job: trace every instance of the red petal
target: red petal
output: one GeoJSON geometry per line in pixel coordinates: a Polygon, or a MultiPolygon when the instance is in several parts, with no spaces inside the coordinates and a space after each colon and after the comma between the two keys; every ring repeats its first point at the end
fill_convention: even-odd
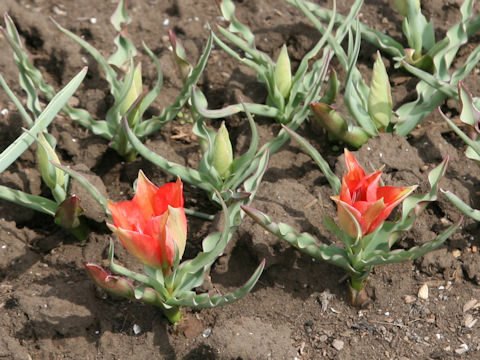
{"type": "Polygon", "coordinates": [[[379,222],[382,217],[386,207],[382,198],[374,202],[368,202],[362,201],[354,203],[354,206],[361,214],[365,228],[362,227],[363,235],[365,235],[375,230],[378,226],[385,218],[379,222]]]}
{"type": "Polygon", "coordinates": [[[360,180],[361,179],[365,176],[365,172],[363,168],[359,165],[357,161],[353,155],[349,150],[345,148],[344,151],[346,164],[347,166],[349,179],[353,180],[354,179],[360,180]]]}
{"type": "Polygon", "coordinates": [[[381,176],[382,175],[380,171],[377,171],[377,172],[370,174],[366,177],[364,179],[362,195],[362,200],[369,202],[372,202],[377,200],[381,198],[377,193],[378,186],[381,176]]]}
{"type": "MultiPolygon", "coordinates": [[[[161,244],[165,242],[165,240],[154,238],[151,234],[137,232],[123,229],[107,224],[111,231],[117,235],[125,248],[142,263],[155,268],[162,268],[164,264],[164,252],[161,244]]],[[[158,231],[161,227],[157,223],[155,227],[157,236],[161,238],[165,236],[165,231],[158,231]]],[[[162,217],[164,225],[168,217],[162,217]]],[[[148,232],[153,232],[150,228],[148,232]]]]}
{"type": "Polygon", "coordinates": [[[161,263],[166,266],[166,261],[171,266],[173,265],[175,253],[175,249],[174,240],[170,231],[167,226],[169,218],[169,212],[165,212],[161,215],[153,218],[146,224],[145,233],[150,235],[153,240],[157,242],[160,251],[161,263]]]}
{"type": "Polygon", "coordinates": [[[138,205],[130,201],[124,201],[122,202],[114,203],[108,202],[108,206],[112,215],[113,220],[116,227],[132,231],[138,231],[144,227],[146,222],[142,214],[138,209],[138,205]]]}
{"type": "Polygon", "coordinates": [[[183,191],[183,184],[179,177],[175,183],[168,183],[160,187],[155,194],[154,199],[154,207],[155,215],[160,215],[167,211],[169,205],[176,208],[180,208],[184,206],[183,191]]]}
{"type": "Polygon", "coordinates": [[[402,187],[386,186],[382,186],[377,189],[377,197],[380,198],[384,197],[384,202],[387,204],[398,203],[398,200],[404,198],[406,193],[407,195],[415,189],[412,187],[402,187]]]}
{"type": "Polygon", "coordinates": [[[401,187],[385,186],[378,189],[378,196],[382,196],[386,205],[384,209],[370,226],[370,232],[374,231],[378,226],[386,220],[395,207],[399,204],[408,196],[415,190],[416,186],[406,187],[401,187]]]}
{"type": "Polygon", "coordinates": [[[137,181],[136,193],[132,201],[137,207],[136,211],[140,212],[145,220],[146,221],[150,220],[151,217],[154,216],[154,197],[159,188],[152,183],[144,174],[140,169],[138,176],[137,181]]]}
{"type": "Polygon", "coordinates": [[[340,200],[349,204],[353,204],[352,203],[351,193],[344,175],[344,177],[342,179],[342,185],[340,190],[339,199],[340,200]]]}

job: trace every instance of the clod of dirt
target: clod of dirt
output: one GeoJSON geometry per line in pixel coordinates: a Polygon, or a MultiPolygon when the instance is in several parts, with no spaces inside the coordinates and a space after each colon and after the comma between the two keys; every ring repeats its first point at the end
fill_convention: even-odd
{"type": "Polygon", "coordinates": [[[480,258],[478,254],[470,253],[472,254],[468,254],[462,259],[463,263],[462,267],[468,279],[474,282],[475,284],[480,285],[480,258]]]}
{"type": "Polygon", "coordinates": [[[438,273],[443,273],[445,279],[448,279],[451,274],[459,267],[459,264],[450,251],[449,253],[446,248],[442,248],[426,254],[421,260],[420,267],[421,271],[430,276],[432,276],[438,273]]]}
{"type": "MultiPolygon", "coordinates": [[[[107,219],[105,211],[82,185],[79,184],[76,180],[72,179],[70,186],[70,194],[75,194],[81,201],[80,205],[84,210],[84,215],[98,222],[103,222],[107,219]]],[[[92,172],[83,164],[79,164],[72,167],[72,169],[78,172],[97,188],[97,189],[103,196],[107,197],[107,190],[101,178],[92,172]]]]}
{"type": "Polygon", "coordinates": [[[209,339],[210,344],[222,355],[222,359],[229,359],[233,358],[238,359],[292,359],[298,354],[292,343],[291,332],[287,325],[279,324],[273,325],[264,321],[259,318],[241,317],[234,320],[230,319],[224,323],[217,325],[213,328],[209,339]],[[224,340],[229,338],[229,342],[224,340]]]}

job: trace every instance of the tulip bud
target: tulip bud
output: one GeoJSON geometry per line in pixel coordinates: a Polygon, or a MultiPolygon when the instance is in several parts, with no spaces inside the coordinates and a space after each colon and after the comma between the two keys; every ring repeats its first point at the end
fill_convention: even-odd
{"type": "Polygon", "coordinates": [[[188,61],[186,56],[185,49],[182,44],[176,36],[172,30],[169,30],[169,37],[172,47],[176,63],[180,72],[181,78],[184,84],[185,84],[193,68],[191,64],[188,61]]]}
{"type": "Polygon", "coordinates": [[[286,45],[284,44],[277,59],[275,67],[274,77],[275,83],[279,91],[284,98],[287,98],[290,92],[292,79],[290,59],[289,60],[288,51],[286,45]]]}
{"type": "Polygon", "coordinates": [[[132,283],[127,279],[119,276],[111,275],[100,266],[96,264],[92,263],[85,263],[84,265],[87,271],[87,273],[96,285],[118,296],[121,296],[130,299],[135,299],[134,287],[132,283]]]}
{"type": "Polygon", "coordinates": [[[223,121],[215,137],[213,148],[213,165],[219,174],[222,179],[224,179],[230,175],[230,166],[233,161],[233,151],[228,132],[224,122],[223,121]]]}
{"type": "Polygon", "coordinates": [[[331,134],[340,140],[356,148],[360,148],[369,138],[369,135],[361,128],[357,126],[350,127],[343,117],[329,105],[317,102],[315,102],[310,104],[310,108],[315,116],[315,120],[331,134]]]}
{"type": "Polygon", "coordinates": [[[46,184],[50,189],[54,189],[58,185],[63,187],[65,182],[64,172],[51,164],[50,160],[56,163],[61,163],[54,149],[43,133],[39,133],[37,137],[38,143],[37,154],[37,158],[39,166],[39,170],[41,174],[42,178],[46,184]]]}
{"type": "Polygon", "coordinates": [[[398,0],[394,0],[394,5],[396,9],[402,16],[406,17],[408,13],[408,2],[411,1],[413,2],[413,4],[417,10],[420,10],[420,0],[398,0]]]}
{"type": "Polygon", "coordinates": [[[377,58],[374,63],[369,95],[368,100],[368,111],[377,129],[385,129],[390,123],[392,115],[393,104],[391,94],[391,90],[388,75],[380,54],[377,51],[377,58]]]}
{"type": "Polygon", "coordinates": [[[61,202],[55,214],[55,223],[67,229],[73,229],[79,227],[81,224],[79,217],[83,210],[80,206],[80,200],[74,195],[61,202]]]}
{"type": "MultiPolygon", "coordinates": [[[[126,113],[135,102],[142,93],[143,91],[142,76],[142,72],[141,63],[139,63],[134,70],[133,79],[131,86],[126,97],[120,106],[119,111],[122,116],[126,114],[126,113]]],[[[137,122],[136,115],[134,119],[128,122],[131,126],[137,122]]],[[[130,68],[126,74],[125,78],[129,78],[131,69],[130,68]]]]}

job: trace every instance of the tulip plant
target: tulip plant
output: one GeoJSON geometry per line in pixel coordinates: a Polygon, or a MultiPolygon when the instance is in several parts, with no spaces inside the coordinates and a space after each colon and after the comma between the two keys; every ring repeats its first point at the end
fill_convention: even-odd
{"type": "MultiPolygon", "coordinates": [[[[459,81],[463,80],[475,67],[480,60],[480,45],[474,49],[463,64],[456,64],[455,69],[451,69],[459,49],[480,29],[480,15],[474,16],[473,7],[473,0],[465,0],[460,9],[461,17],[460,21],[450,28],[443,39],[435,42],[433,27],[421,13],[420,0],[399,0],[394,2],[401,15],[404,16],[403,28],[409,44],[412,49],[405,48],[398,42],[384,33],[359,24],[358,31],[362,37],[393,57],[397,66],[401,66],[421,80],[416,87],[417,97],[414,101],[403,104],[395,112],[397,118],[394,131],[400,135],[405,136],[448,97],[457,98],[456,89],[459,81]]],[[[284,0],[289,3],[298,6],[315,25],[321,20],[328,21],[335,19],[336,24],[342,25],[347,18],[333,12],[309,1],[301,0],[284,0]]],[[[363,0],[356,0],[351,9],[356,8],[363,4],[363,0]]]]}
{"type": "Polygon", "coordinates": [[[341,182],[331,171],[319,153],[300,136],[292,132],[292,136],[297,139],[320,166],[334,191],[333,201],[337,204],[338,225],[329,217],[324,215],[324,225],[342,241],[343,248],[334,244],[328,245],[320,243],[309,233],[300,233],[287,224],[274,222],[270,217],[258,210],[248,206],[242,206],[243,210],[265,229],[305,253],[343,268],[350,275],[350,291],[352,305],[361,306],[366,302],[364,287],[371,270],[377,265],[402,262],[417,258],[439,247],[458,227],[459,223],[452,225],[433,240],[421,246],[408,249],[391,249],[402,233],[408,230],[413,226],[416,216],[428,203],[436,200],[438,183],[445,171],[448,159],[446,159],[428,175],[431,191],[427,194],[412,194],[416,186],[402,187],[380,186],[381,169],[368,175],[350,152],[345,149],[345,156],[348,172],[343,177],[341,182]],[[394,221],[385,221],[399,203],[403,203],[401,215],[396,217],[394,221]]]}
{"type": "MultiPolygon", "coordinates": [[[[206,65],[211,48],[211,38],[207,43],[206,47],[196,66],[189,75],[182,90],[173,103],[165,108],[159,116],[155,116],[142,122],[142,116],[159,94],[163,85],[163,77],[160,63],[152,51],[143,43],[143,49],[155,64],[158,75],[156,83],[152,90],[148,92],[144,91],[142,81],[141,63],[135,64],[134,57],[138,52],[126,33],[127,27],[131,20],[126,11],[125,0],[120,0],[116,9],[111,18],[111,22],[118,34],[114,40],[118,50],[107,59],[104,58],[100,52],[80,37],[54,22],[58,29],[71,38],[86,50],[98,64],[110,86],[110,92],[114,99],[114,105],[108,111],[104,120],[95,120],[89,112],[83,109],[75,109],[68,105],[62,109],[68,116],[98,135],[110,141],[110,146],[127,160],[133,160],[137,154],[128,142],[121,123],[123,117],[127,118],[129,126],[135,133],[138,138],[142,139],[156,131],[175,118],[191,96],[192,89],[199,79],[206,65]]],[[[5,19],[7,30],[3,32],[5,37],[17,56],[22,59],[17,64],[23,77],[40,90],[41,94],[50,100],[55,94],[54,88],[45,83],[41,74],[30,62],[26,53],[23,49],[18,33],[12,20],[6,14],[5,19]]]]}
{"type": "MultiPolygon", "coordinates": [[[[301,61],[296,73],[292,74],[289,55],[285,44],[281,49],[275,62],[269,55],[256,48],[254,35],[248,27],[238,21],[235,15],[235,6],[233,0],[217,0],[223,17],[229,22],[228,30],[217,25],[218,32],[235,47],[233,48],[213,32],[213,38],[216,44],[228,54],[257,73],[259,80],[264,83],[267,91],[267,97],[266,104],[248,103],[230,105],[220,110],[210,110],[205,102],[198,98],[197,94],[193,92],[192,103],[195,110],[205,118],[224,118],[240,112],[245,108],[252,114],[273,118],[278,122],[286,125],[292,129],[297,129],[309,114],[309,104],[313,101],[319,99],[331,56],[331,52],[326,52],[317,60],[313,60],[322,49],[327,37],[325,34],[304,57],[301,61]],[[246,56],[241,56],[234,48],[239,48],[246,56]],[[309,71],[309,62],[313,63],[309,71]]],[[[270,155],[279,149],[288,139],[288,134],[282,129],[277,136],[278,140],[270,146],[270,155]]],[[[325,96],[332,98],[331,93],[325,96]]]]}
{"type": "MultiPolygon", "coordinates": [[[[480,115],[480,110],[477,109],[480,104],[479,98],[474,98],[461,81],[458,88],[459,96],[462,106],[462,110],[460,115],[460,119],[463,124],[467,126],[469,135],[464,132],[451,120],[439,108],[439,112],[455,133],[468,145],[465,153],[466,157],[472,160],[480,166],[480,140],[479,135],[480,131],[479,127],[480,115]]],[[[452,192],[442,190],[447,199],[465,215],[477,221],[480,221],[480,210],[474,209],[469,206],[465,203],[452,192]]]]}
{"type": "MultiPolygon", "coordinates": [[[[56,224],[68,230],[79,239],[86,239],[86,227],[79,215],[83,212],[79,205],[79,199],[74,195],[68,194],[69,176],[49,162],[53,161],[58,163],[59,159],[55,151],[56,139],[47,132],[48,126],[71,97],[80,85],[86,74],[86,67],[78,74],[60,91],[55,96],[43,110],[35,93],[32,88],[28,78],[20,76],[20,83],[28,96],[27,107],[31,114],[24,107],[21,102],[10,89],[2,76],[0,74],[0,85],[5,91],[11,100],[17,107],[20,114],[28,127],[25,132],[21,135],[0,154],[0,173],[6,169],[36,141],[37,145],[37,154],[38,168],[44,182],[51,191],[53,199],[26,193],[20,190],[10,188],[0,184],[0,198],[34,210],[42,212],[54,217],[56,224]]],[[[15,57],[16,62],[20,59],[15,57]]]]}
{"type": "MultiPolygon", "coordinates": [[[[391,130],[391,124],[393,116],[393,105],[389,79],[385,66],[379,53],[377,53],[377,58],[374,62],[370,88],[363,82],[360,72],[355,66],[356,58],[358,56],[359,46],[355,46],[355,61],[349,61],[350,70],[347,75],[345,91],[345,103],[349,112],[353,117],[357,125],[353,125],[351,121],[347,121],[334,107],[321,101],[311,103],[310,107],[314,116],[314,120],[328,131],[335,138],[342,141],[352,147],[357,148],[361,147],[369,138],[387,130],[391,130]]],[[[360,45],[360,38],[357,38],[356,44],[360,45]]]]}
{"type": "Polygon", "coordinates": [[[107,226],[116,234],[127,251],[144,265],[145,274],[136,273],[114,262],[114,244],[110,243],[109,257],[111,274],[98,265],[89,262],[85,264],[88,273],[96,285],[116,295],[149,303],[159,307],[171,323],[176,323],[182,319],[181,307],[211,308],[232,303],[242,298],[253,288],[264,268],[264,260],[244,286],[232,293],[225,295],[196,294],[192,289],[201,285],[204,279],[204,275],[218,256],[222,254],[228,240],[231,227],[227,206],[222,202],[225,220],[224,233],[214,233],[205,238],[202,244],[203,251],[194,258],[180,263],[187,241],[187,221],[184,209],[183,186],[181,180],[158,187],[149,181],[141,171],[138,176],[136,194],[132,200],[115,203],[107,202],[114,222],[107,226]]]}

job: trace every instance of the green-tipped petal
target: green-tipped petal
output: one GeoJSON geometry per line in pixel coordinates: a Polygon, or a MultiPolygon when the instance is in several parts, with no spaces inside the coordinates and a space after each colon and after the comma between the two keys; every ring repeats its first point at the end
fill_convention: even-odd
{"type": "Polygon", "coordinates": [[[178,257],[181,259],[185,250],[187,234],[187,224],[186,215],[183,207],[181,208],[175,208],[168,205],[168,219],[166,225],[169,231],[169,235],[172,236],[178,250],[178,257]]]}

